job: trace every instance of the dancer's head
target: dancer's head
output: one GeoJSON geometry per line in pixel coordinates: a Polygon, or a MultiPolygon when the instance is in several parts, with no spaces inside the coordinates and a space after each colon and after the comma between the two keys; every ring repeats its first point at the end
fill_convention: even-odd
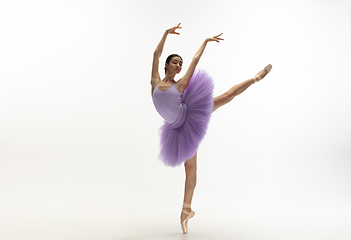
{"type": "Polygon", "coordinates": [[[180,72],[182,68],[183,61],[181,57],[177,54],[172,54],[167,57],[165,65],[165,72],[166,74],[168,69],[171,72],[176,72],[176,74],[180,72]]]}

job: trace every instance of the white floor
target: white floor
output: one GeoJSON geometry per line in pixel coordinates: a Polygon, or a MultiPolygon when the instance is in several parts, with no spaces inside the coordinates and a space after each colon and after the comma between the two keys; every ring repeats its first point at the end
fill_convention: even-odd
{"type": "Polygon", "coordinates": [[[279,240],[318,240],[322,239],[339,240],[351,240],[351,220],[350,209],[334,213],[328,212],[311,215],[311,213],[287,212],[285,217],[283,212],[280,216],[266,216],[259,214],[239,212],[220,210],[216,213],[212,210],[208,211],[203,206],[189,222],[189,231],[187,235],[182,234],[178,221],[178,212],[145,209],[145,211],[140,211],[141,207],[127,211],[119,215],[97,214],[76,216],[64,216],[38,217],[22,216],[22,219],[1,220],[0,239],[13,240],[32,239],[39,240],[43,239],[57,240],[62,239],[71,240],[141,240],[145,239],[162,240],[190,239],[194,240],[223,239],[258,240],[262,239],[279,240]]]}

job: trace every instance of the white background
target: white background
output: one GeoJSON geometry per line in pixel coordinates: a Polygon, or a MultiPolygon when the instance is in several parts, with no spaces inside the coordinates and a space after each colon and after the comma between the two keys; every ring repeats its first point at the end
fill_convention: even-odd
{"type": "Polygon", "coordinates": [[[257,1],[183,1],[141,1],[12,1],[1,0],[0,8],[0,238],[8,240],[17,239],[131,239],[351,239],[351,132],[350,95],[351,37],[351,2],[338,0],[257,1]],[[215,95],[221,94],[237,83],[252,77],[268,63],[274,65],[271,73],[263,80],[214,113],[206,136],[199,149],[198,160],[198,182],[192,205],[197,214],[189,223],[189,235],[180,234],[179,218],[183,197],[184,167],[167,168],[158,159],[158,128],[163,122],[155,110],[151,101],[150,78],[153,52],[166,29],[182,23],[181,36],[169,35],[161,58],[160,70],[162,78],[165,58],[172,53],[179,53],[184,59],[184,72],[204,38],[223,33],[224,42],[208,44],[198,67],[207,70],[215,80],[215,95]]]}

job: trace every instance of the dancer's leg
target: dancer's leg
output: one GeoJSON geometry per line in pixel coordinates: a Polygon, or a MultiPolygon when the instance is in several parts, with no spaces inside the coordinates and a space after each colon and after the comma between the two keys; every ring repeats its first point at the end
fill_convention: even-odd
{"type": "Polygon", "coordinates": [[[250,79],[236,85],[231,88],[226,92],[214,98],[214,102],[213,111],[214,111],[220,107],[228,103],[236,96],[237,96],[243,92],[250,86],[254,83],[254,79],[250,79]]]}
{"type": "MultiPolygon", "coordinates": [[[[228,90],[228,91],[221,95],[214,98],[214,102],[213,111],[214,111],[220,107],[228,103],[236,96],[237,96],[243,92],[249,87],[253,84],[255,83],[255,78],[252,78],[234,86],[228,90]]],[[[259,77],[261,79],[265,77],[269,71],[265,70],[260,71],[255,77],[259,77]]]]}
{"type": "MultiPolygon", "coordinates": [[[[184,164],[186,176],[185,185],[184,198],[184,202],[190,204],[191,204],[194,191],[196,185],[196,181],[197,161],[197,154],[195,154],[195,156],[190,159],[187,160],[184,164]]],[[[181,217],[181,222],[188,216],[182,212],[181,217]]],[[[191,212],[191,208],[185,208],[186,211],[191,212]]]]}
{"type": "MultiPolygon", "coordinates": [[[[197,153],[195,156],[187,160],[184,164],[186,175],[185,185],[184,198],[184,203],[191,204],[194,191],[196,184],[197,159],[197,153]]],[[[240,94],[246,90],[250,86],[254,83],[254,78],[252,78],[234,86],[225,93],[215,98],[214,99],[214,104],[213,111],[229,102],[236,96],[240,94]]],[[[258,75],[260,79],[264,78],[270,70],[261,70],[256,76],[256,79],[258,75]]],[[[181,223],[186,219],[187,215],[182,212],[181,217],[181,223]]],[[[184,208],[184,211],[191,212],[191,208],[184,208]]]]}

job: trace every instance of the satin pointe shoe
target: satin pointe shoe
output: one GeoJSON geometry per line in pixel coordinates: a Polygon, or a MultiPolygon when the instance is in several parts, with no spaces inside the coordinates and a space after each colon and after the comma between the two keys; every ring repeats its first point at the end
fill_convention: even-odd
{"type": "Polygon", "coordinates": [[[188,220],[194,216],[195,214],[195,212],[193,211],[189,212],[183,209],[186,208],[191,208],[191,205],[184,202],[182,209],[183,207],[182,213],[184,213],[188,215],[184,220],[185,221],[181,222],[181,227],[184,234],[186,234],[188,231],[187,224],[188,220]]]}
{"type": "Polygon", "coordinates": [[[271,71],[272,67],[272,65],[270,64],[268,65],[261,71],[257,74],[255,76],[253,79],[254,79],[254,83],[255,83],[261,80],[271,71]],[[261,78],[260,74],[262,71],[266,71],[266,74],[262,77],[261,78]]]}

